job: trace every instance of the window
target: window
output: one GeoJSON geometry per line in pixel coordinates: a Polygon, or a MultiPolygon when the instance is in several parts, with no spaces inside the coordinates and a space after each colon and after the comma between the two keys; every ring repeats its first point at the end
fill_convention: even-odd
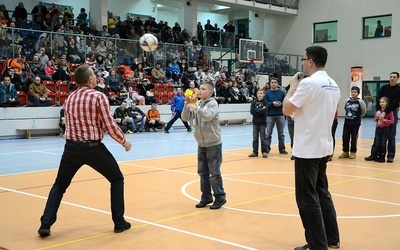
{"type": "Polygon", "coordinates": [[[375,16],[371,17],[367,17],[363,18],[363,39],[367,38],[371,38],[390,37],[391,35],[392,17],[391,13],[390,15],[375,16]]]}
{"type": "Polygon", "coordinates": [[[337,40],[337,32],[338,22],[337,20],[335,21],[324,22],[318,23],[314,23],[314,33],[313,35],[314,43],[325,42],[336,42],[337,40]]]}

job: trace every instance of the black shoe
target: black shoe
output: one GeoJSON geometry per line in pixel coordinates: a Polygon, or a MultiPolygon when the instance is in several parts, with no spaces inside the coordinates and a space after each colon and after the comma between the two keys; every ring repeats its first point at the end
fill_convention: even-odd
{"type": "Polygon", "coordinates": [[[376,160],[376,156],[370,155],[370,156],[363,158],[367,161],[375,161],[376,160]]]}
{"type": "Polygon", "coordinates": [[[114,233],[120,233],[131,228],[131,224],[130,223],[125,221],[123,225],[121,226],[115,226],[114,229],[114,233]]]}
{"type": "Polygon", "coordinates": [[[198,204],[195,205],[196,208],[202,208],[207,206],[205,205],[212,203],[213,201],[214,200],[205,201],[201,200],[198,204]]]}
{"type": "Polygon", "coordinates": [[[192,131],[190,127],[189,129],[188,127],[187,132],[191,132],[192,131]]]}
{"type": "Polygon", "coordinates": [[[387,162],[389,163],[393,163],[394,159],[395,158],[387,158],[387,162]]]}
{"type": "Polygon", "coordinates": [[[171,133],[167,130],[164,130],[164,133],[171,133]]]}
{"type": "Polygon", "coordinates": [[[308,244],[305,245],[300,247],[295,247],[294,250],[310,250],[310,247],[309,249],[308,244]]]}
{"type": "Polygon", "coordinates": [[[281,154],[288,155],[288,152],[285,150],[280,150],[279,153],[281,154]]]}
{"type": "Polygon", "coordinates": [[[340,247],[340,243],[333,244],[329,244],[328,242],[328,248],[339,249],[340,247]]]}
{"type": "Polygon", "coordinates": [[[376,162],[382,163],[386,162],[384,158],[376,158],[375,161],[376,162]]]}
{"type": "Polygon", "coordinates": [[[295,158],[292,154],[291,159],[292,160],[296,159],[295,158]]]}
{"type": "Polygon", "coordinates": [[[38,231],[39,236],[42,237],[46,237],[50,235],[50,228],[49,228],[42,226],[41,226],[38,231]]]}
{"type": "Polygon", "coordinates": [[[134,130],[133,133],[138,133],[138,130],[134,130]]]}
{"type": "Polygon", "coordinates": [[[220,208],[227,202],[225,198],[224,200],[220,201],[215,201],[210,207],[210,209],[218,209],[220,208]]]}

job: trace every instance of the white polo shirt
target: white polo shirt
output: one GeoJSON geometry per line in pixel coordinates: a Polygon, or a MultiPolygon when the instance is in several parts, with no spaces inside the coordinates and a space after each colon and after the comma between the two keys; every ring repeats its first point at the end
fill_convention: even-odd
{"type": "Polygon", "coordinates": [[[295,112],[293,154],[295,157],[311,159],[324,157],[333,154],[333,140],[331,132],[331,128],[338,103],[340,99],[340,90],[334,80],[327,75],[326,71],[318,71],[309,77],[303,79],[299,84],[295,92],[289,101],[298,108],[295,112]]]}

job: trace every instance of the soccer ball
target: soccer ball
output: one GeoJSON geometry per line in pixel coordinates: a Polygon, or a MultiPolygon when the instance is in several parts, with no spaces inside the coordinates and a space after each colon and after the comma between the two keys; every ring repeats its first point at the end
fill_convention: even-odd
{"type": "Polygon", "coordinates": [[[153,34],[147,33],[143,35],[142,35],[139,40],[141,48],[145,51],[148,52],[152,52],[156,50],[158,46],[158,40],[153,34]]]}

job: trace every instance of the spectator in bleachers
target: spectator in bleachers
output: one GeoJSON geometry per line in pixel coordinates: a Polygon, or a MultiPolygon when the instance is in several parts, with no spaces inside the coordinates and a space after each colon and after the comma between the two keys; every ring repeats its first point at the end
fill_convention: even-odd
{"type": "MultiPolygon", "coordinates": [[[[91,52],[89,46],[85,44],[85,39],[81,39],[83,38],[80,39],[78,44],[76,44],[77,50],[78,48],[78,53],[81,55],[85,55],[86,53],[86,55],[91,52]]],[[[94,41],[93,42],[94,44],[94,41]]]]}
{"type": "Polygon", "coordinates": [[[151,109],[148,110],[147,114],[146,125],[148,129],[148,131],[153,132],[157,132],[160,127],[163,127],[164,123],[161,119],[159,111],[157,109],[157,105],[156,103],[152,103],[151,105],[151,109]]]}
{"type": "Polygon", "coordinates": [[[7,27],[7,21],[5,17],[3,12],[1,10],[0,12],[0,38],[1,40],[5,40],[6,38],[6,31],[8,31],[4,28],[7,27]]]}
{"type": "Polygon", "coordinates": [[[57,34],[56,32],[53,36],[53,40],[54,48],[57,54],[58,53],[62,53],[62,52],[64,48],[64,44],[65,38],[63,34],[61,33],[65,33],[63,31],[63,26],[61,26],[57,28],[57,34]]]}
{"type": "Polygon", "coordinates": [[[114,17],[112,12],[108,12],[108,16],[107,23],[108,31],[110,34],[112,36],[117,33],[117,26],[116,28],[117,23],[115,18],[114,17]]]}
{"type": "Polygon", "coordinates": [[[27,11],[24,6],[24,4],[23,2],[19,2],[18,6],[15,7],[14,12],[12,16],[16,18],[16,27],[19,28],[21,23],[26,23],[27,21],[27,11]]]}
{"type": "Polygon", "coordinates": [[[50,106],[52,99],[48,97],[48,92],[46,86],[41,83],[41,81],[40,77],[35,77],[34,85],[33,83],[29,87],[29,92],[30,96],[31,106],[37,107],[42,106],[50,106]]]}
{"type": "Polygon", "coordinates": [[[7,67],[6,71],[4,72],[3,77],[8,76],[10,77],[11,83],[13,83],[14,84],[17,91],[24,91],[22,83],[21,74],[17,74],[15,71],[15,69],[11,67],[7,67]]]}
{"type": "MultiPolygon", "coordinates": [[[[48,48],[48,42],[46,38],[46,34],[44,33],[40,35],[38,41],[35,43],[34,48],[35,52],[38,53],[39,53],[41,48],[44,48],[46,53],[46,49],[48,48]]],[[[47,64],[47,61],[46,62],[47,64]]]]}
{"type": "Polygon", "coordinates": [[[97,54],[95,68],[97,70],[104,71],[106,70],[105,66],[105,62],[103,56],[99,54],[98,56],[97,54]]]}
{"type": "Polygon", "coordinates": [[[33,22],[34,22],[41,25],[42,23],[42,21],[47,13],[48,13],[47,8],[44,6],[43,6],[42,2],[40,2],[32,9],[31,13],[33,16],[33,22]]]}
{"type": "Polygon", "coordinates": [[[122,101],[121,105],[114,111],[114,120],[118,125],[124,133],[132,134],[132,119],[129,115],[127,107],[127,103],[126,101],[122,101]]]}
{"type": "Polygon", "coordinates": [[[13,28],[17,27],[16,20],[16,18],[15,17],[11,17],[8,22],[8,26],[13,28]]]}
{"type": "Polygon", "coordinates": [[[156,62],[156,64],[154,68],[153,68],[151,72],[152,80],[153,83],[163,83],[165,80],[165,73],[161,68],[161,67],[160,63],[156,62]]]}
{"type": "Polygon", "coordinates": [[[81,26],[83,30],[87,27],[87,14],[85,8],[81,8],[80,10],[80,14],[77,17],[77,22],[76,26],[78,26],[78,22],[80,27],[81,26]]]}
{"type": "Polygon", "coordinates": [[[105,70],[108,71],[112,68],[116,67],[115,66],[115,61],[113,57],[113,54],[112,53],[108,53],[106,58],[104,62],[105,70]]]}
{"type": "Polygon", "coordinates": [[[133,21],[133,26],[136,32],[138,33],[140,29],[141,26],[143,26],[143,23],[139,16],[133,21]]]}
{"type": "Polygon", "coordinates": [[[171,77],[173,80],[175,84],[179,82],[179,79],[181,75],[180,68],[179,64],[177,63],[176,59],[173,59],[171,65],[172,73],[171,77]]]}
{"type": "Polygon", "coordinates": [[[21,82],[24,87],[24,91],[26,94],[28,90],[31,83],[32,84],[34,82],[35,76],[30,67],[28,67],[21,75],[21,82]]]}
{"type": "Polygon", "coordinates": [[[138,63],[136,69],[134,71],[134,78],[138,79],[140,75],[141,76],[143,77],[141,78],[146,78],[147,72],[143,67],[143,64],[142,63],[138,63]]]}
{"type": "Polygon", "coordinates": [[[107,25],[103,25],[102,28],[101,34],[99,34],[103,37],[111,37],[111,36],[108,30],[108,26],[107,25]]]}
{"type": "Polygon", "coordinates": [[[109,87],[111,91],[117,94],[118,93],[121,91],[121,85],[122,79],[115,68],[114,68],[109,71],[109,76],[105,79],[108,87],[109,87]]]}
{"type": "Polygon", "coordinates": [[[89,67],[93,69],[94,70],[95,70],[96,64],[95,54],[93,53],[89,53],[87,56],[86,61],[85,59],[85,64],[89,65],[89,67]]]}
{"type": "Polygon", "coordinates": [[[64,54],[59,61],[58,66],[55,73],[52,76],[53,80],[55,81],[59,80],[64,81],[70,81],[71,77],[70,76],[71,73],[68,61],[67,62],[66,57],[64,54]]]}
{"type": "Polygon", "coordinates": [[[47,64],[44,68],[45,75],[48,75],[46,76],[51,77],[51,80],[53,80],[53,75],[56,71],[55,67],[53,65],[53,61],[51,60],[49,60],[47,64]]]}
{"type": "Polygon", "coordinates": [[[15,87],[11,82],[11,80],[9,76],[5,76],[3,80],[4,81],[0,83],[0,107],[6,107],[10,106],[14,107],[18,106],[20,102],[19,100],[17,91],[15,87]]]}
{"type": "Polygon", "coordinates": [[[75,24],[74,23],[73,19],[74,17],[74,15],[71,9],[67,8],[64,9],[63,18],[64,16],[63,21],[63,25],[65,25],[67,23],[71,25],[75,24]]]}
{"type": "Polygon", "coordinates": [[[201,22],[198,22],[197,27],[197,35],[198,41],[202,44],[204,44],[204,30],[202,25],[201,22]]]}
{"type": "Polygon", "coordinates": [[[162,48],[160,48],[155,52],[156,62],[162,64],[164,59],[164,54],[162,50],[162,48]]]}
{"type": "Polygon", "coordinates": [[[11,19],[10,18],[8,10],[7,10],[5,5],[3,4],[1,4],[0,7],[0,11],[3,12],[5,18],[7,22],[11,19]]]}
{"type": "Polygon", "coordinates": [[[223,85],[220,87],[219,92],[220,96],[224,98],[225,99],[224,101],[225,105],[226,103],[230,103],[232,99],[231,95],[230,90],[229,82],[225,81],[224,81],[223,85]]]}
{"type": "Polygon", "coordinates": [[[70,62],[80,63],[82,59],[82,55],[79,52],[74,39],[70,39],[69,43],[67,47],[67,57],[70,62]]]}
{"type": "Polygon", "coordinates": [[[184,41],[188,41],[190,37],[190,36],[187,31],[186,29],[183,29],[181,33],[182,40],[184,41]]]}
{"type": "Polygon", "coordinates": [[[145,119],[146,115],[145,114],[141,109],[137,107],[136,101],[134,101],[131,103],[131,107],[128,107],[128,113],[129,115],[132,119],[132,124],[133,132],[136,133],[138,132],[141,133],[145,131],[145,119]],[[140,126],[139,129],[137,128],[138,124],[140,126]]]}
{"type": "Polygon", "coordinates": [[[104,40],[100,40],[100,41],[96,48],[97,54],[100,54],[101,55],[105,58],[107,54],[107,48],[104,40]]]}
{"type": "Polygon", "coordinates": [[[147,78],[143,78],[143,77],[141,74],[138,79],[136,88],[139,95],[144,96],[145,100],[145,105],[149,105],[153,103],[156,103],[156,100],[153,93],[150,91],[155,88],[154,84],[151,83],[147,78]]]}
{"type": "Polygon", "coordinates": [[[223,29],[224,27],[226,33],[225,34],[224,39],[225,37],[225,44],[224,44],[226,48],[230,48],[234,46],[234,36],[235,28],[232,21],[229,21],[228,23],[223,26],[223,29]]]}
{"type": "Polygon", "coordinates": [[[177,33],[180,34],[182,30],[181,27],[178,22],[175,22],[175,24],[173,28],[172,26],[172,31],[173,33],[177,33]]]}
{"type": "Polygon", "coordinates": [[[43,31],[53,31],[53,21],[51,16],[50,13],[47,13],[43,19],[41,25],[43,31]]]}

